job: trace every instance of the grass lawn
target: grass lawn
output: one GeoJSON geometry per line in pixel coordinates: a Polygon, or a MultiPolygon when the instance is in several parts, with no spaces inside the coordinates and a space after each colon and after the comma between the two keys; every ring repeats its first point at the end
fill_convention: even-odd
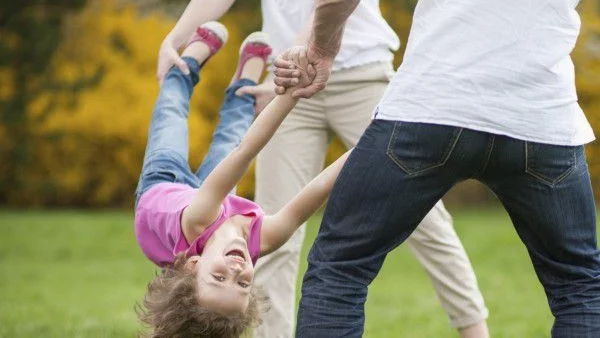
{"type": "MultiPolygon", "coordinates": [[[[134,303],[142,297],[145,285],[156,269],[142,256],[133,236],[132,216],[129,212],[111,211],[104,212],[62,211],[0,211],[0,333],[1,337],[134,337],[138,326],[133,309],[134,303]]],[[[493,209],[480,209],[452,210],[456,226],[473,263],[490,312],[489,324],[494,337],[548,337],[552,319],[525,250],[519,241],[504,211],[493,209]]],[[[457,337],[451,329],[425,273],[407,249],[403,247],[390,254],[378,278],[372,286],[367,304],[366,337],[457,337]]],[[[304,256],[316,232],[320,217],[315,217],[310,221],[304,256]]]]}

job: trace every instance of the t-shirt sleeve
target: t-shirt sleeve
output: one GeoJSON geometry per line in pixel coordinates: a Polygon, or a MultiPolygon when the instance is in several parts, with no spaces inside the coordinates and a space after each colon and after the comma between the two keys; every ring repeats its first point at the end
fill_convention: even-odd
{"type": "Polygon", "coordinates": [[[254,265],[256,262],[260,256],[261,252],[261,231],[264,218],[264,212],[259,206],[255,204],[256,208],[253,210],[254,216],[252,227],[250,231],[249,245],[249,249],[251,257],[254,265]]]}
{"type": "Polygon", "coordinates": [[[172,263],[177,253],[175,249],[184,250],[188,247],[187,242],[183,241],[186,245],[182,248],[178,243],[183,240],[183,235],[181,227],[181,216],[183,211],[191,202],[195,190],[189,186],[178,184],[165,183],[157,185],[148,191],[141,197],[136,210],[135,225],[136,237],[141,248],[145,255],[152,261],[158,265],[162,266],[168,263],[172,263]]]}

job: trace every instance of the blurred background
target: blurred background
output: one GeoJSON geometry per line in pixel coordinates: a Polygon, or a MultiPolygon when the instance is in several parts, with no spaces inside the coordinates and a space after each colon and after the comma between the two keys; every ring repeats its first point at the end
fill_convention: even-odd
{"type": "MultiPolygon", "coordinates": [[[[143,155],[150,116],[158,90],[155,74],[157,53],[160,43],[188,1],[178,0],[22,0],[1,2],[0,14],[0,205],[15,207],[131,207],[143,155]]],[[[222,20],[230,31],[231,37],[224,50],[217,54],[202,74],[202,81],[193,99],[190,117],[190,161],[193,168],[199,164],[208,146],[224,90],[234,72],[237,61],[237,50],[245,35],[261,28],[260,0],[236,1],[233,8],[222,20]]],[[[576,64],[580,101],[597,134],[600,130],[600,12],[597,0],[584,0],[580,6],[583,23],[583,32],[573,56],[576,64]]],[[[382,11],[403,42],[407,39],[415,0],[381,0],[382,11]]],[[[490,197],[480,185],[469,183],[461,186],[448,198],[450,202],[486,203],[490,197]]],[[[586,147],[595,188],[600,186],[600,145],[596,142],[586,147]]],[[[253,174],[249,173],[240,188],[240,194],[250,198],[253,194],[253,174]]],[[[343,148],[334,141],[329,159],[339,154],[343,148]]],[[[401,62],[402,50],[397,53],[396,66],[401,62]]]]}
{"type": "MultiPolygon", "coordinates": [[[[150,116],[159,87],[155,77],[158,46],[186,5],[186,0],[1,0],[0,5],[0,337],[133,337],[139,328],[133,307],[143,296],[145,286],[156,270],[141,253],[133,235],[133,195],[141,166],[150,116]]],[[[479,183],[468,181],[456,187],[445,197],[457,230],[471,259],[490,312],[489,324],[494,337],[548,337],[552,318],[527,254],[495,198],[479,183]]],[[[381,273],[370,288],[365,337],[457,337],[449,325],[426,275],[404,245],[390,254],[381,273]]],[[[239,0],[221,21],[229,28],[230,40],[202,72],[201,82],[192,99],[190,118],[190,164],[196,168],[207,150],[223,94],[237,65],[238,47],[247,34],[261,28],[260,0],[239,0]]],[[[574,56],[580,101],[597,135],[600,136],[600,0],[583,0],[579,7],[583,28],[574,56]]],[[[380,0],[383,14],[405,44],[416,0],[380,0]]],[[[586,147],[596,198],[600,201],[600,142],[594,142],[586,147]]],[[[243,196],[253,198],[254,176],[250,171],[237,191],[243,196]]],[[[321,215],[317,213],[309,223],[303,258],[316,233],[321,215]]],[[[344,147],[332,136],[329,162],[341,153],[344,147]]],[[[395,65],[401,62],[403,49],[396,54],[395,65]]]]}

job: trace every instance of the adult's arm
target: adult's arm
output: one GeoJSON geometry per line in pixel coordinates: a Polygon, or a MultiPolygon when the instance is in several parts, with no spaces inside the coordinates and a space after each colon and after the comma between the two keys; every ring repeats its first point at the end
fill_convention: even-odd
{"type": "Polygon", "coordinates": [[[189,38],[197,27],[209,21],[217,20],[225,14],[236,0],[191,0],[183,13],[170,33],[166,36],[161,45],[158,56],[157,77],[161,83],[171,66],[176,65],[186,74],[190,73],[187,65],[179,55],[177,51],[189,38]]]}
{"type": "Polygon", "coordinates": [[[317,0],[315,4],[314,20],[312,32],[309,41],[309,50],[311,49],[323,56],[333,57],[338,53],[341,43],[345,25],[348,18],[359,4],[360,0],[317,0]]]}
{"type": "Polygon", "coordinates": [[[281,94],[293,86],[295,82],[291,72],[295,64],[305,64],[305,60],[314,66],[316,73],[315,79],[310,86],[295,90],[292,95],[297,98],[302,97],[310,97],[325,87],[330,74],[334,58],[340,47],[346,21],[361,0],[317,0],[315,4],[313,27],[306,50],[299,49],[289,50],[285,52],[274,61],[275,77],[274,81],[277,86],[276,92],[281,94]]]}

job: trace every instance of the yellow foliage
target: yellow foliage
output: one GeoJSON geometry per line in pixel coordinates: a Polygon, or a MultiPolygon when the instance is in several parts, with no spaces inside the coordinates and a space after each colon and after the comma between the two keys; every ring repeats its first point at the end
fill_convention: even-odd
{"type": "MultiPolygon", "coordinates": [[[[412,16],[410,12],[404,9],[402,2],[394,1],[382,1],[380,6],[382,14],[390,25],[398,35],[402,42],[400,50],[395,55],[394,65],[398,66],[400,64],[412,22],[412,16]]],[[[346,151],[346,148],[337,136],[332,142],[328,150],[326,161],[327,165],[334,161],[346,151]]]]}
{"type": "Polygon", "coordinates": [[[6,100],[7,99],[11,97],[15,94],[14,90],[10,84],[11,84],[11,79],[14,75],[12,70],[8,68],[2,68],[4,69],[0,69],[0,101],[6,100]]]}
{"type": "MultiPolygon", "coordinates": [[[[40,140],[36,146],[36,167],[23,168],[22,174],[31,182],[28,189],[14,194],[13,201],[39,204],[112,206],[131,204],[141,165],[149,123],[158,90],[155,72],[157,51],[163,38],[173,25],[173,20],[157,14],[139,17],[134,7],[119,6],[113,1],[95,2],[67,22],[64,41],[52,61],[60,80],[71,83],[82,77],[93,78],[96,73],[100,74],[98,83],[80,92],[43,93],[30,106],[29,116],[40,121],[33,130],[40,140]],[[46,118],[41,119],[49,104],[55,108],[46,118]]],[[[208,148],[223,95],[237,64],[238,48],[244,38],[230,18],[224,23],[229,27],[230,38],[225,48],[211,60],[201,74],[201,81],[192,99],[189,122],[190,138],[190,161],[194,169],[198,166],[208,148]]],[[[251,173],[238,190],[247,197],[254,192],[251,173]]]]}
{"type": "MultiPolygon", "coordinates": [[[[580,104],[585,112],[588,119],[597,135],[600,131],[600,7],[598,1],[582,1],[579,11],[582,19],[582,31],[577,46],[572,55],[576,66],[576,78],[580,104]]],[[[586,149],[590,171],[597,201],[600,201],[600,145],[597,141],[587,145],[586,149]]]]}
{"type": "MultiPolygon", "coordinates": [[[[12,70],[7,68],[0,68],[0,101],[3,101],[15,95],[15,92],[11,85],[11,80],[14,75],[12,70]]],[[[9,159],[9,149],[13,148],[13,143],[10,139],[6,128],[8,127],[1,123],[0,124],[0,159],[9,159]]],[[[0,161],[0,174],[6,172],[7,161],[0,161]]]]}

